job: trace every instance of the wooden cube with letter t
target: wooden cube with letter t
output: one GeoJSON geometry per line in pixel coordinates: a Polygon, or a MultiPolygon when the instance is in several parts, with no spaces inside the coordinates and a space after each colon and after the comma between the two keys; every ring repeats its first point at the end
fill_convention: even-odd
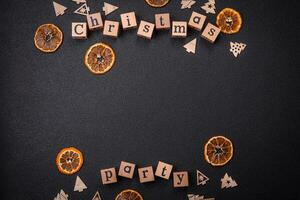
{"type": "Polygon", "coordinates": [[[220,29],[212,24],[210,23],[208,23],[206,27],[202,33],[201,37],[207,40],[212,43],[214,43],[216,39],[220,32],[220,29]]]}
{"type": "Polygon", "coordinates": [[[166,29],[170,29],[170,14],[168,13],[164,13],[160,14],[155,14],[155,27],[157,30],[166,29]]]}
{"type": "Polygon", "coordinates": [[[161,177],[162,178],[168,180],[171,174],[173,167],[173,165],[159,161],[156,169],[155,176],[161,177]]]}

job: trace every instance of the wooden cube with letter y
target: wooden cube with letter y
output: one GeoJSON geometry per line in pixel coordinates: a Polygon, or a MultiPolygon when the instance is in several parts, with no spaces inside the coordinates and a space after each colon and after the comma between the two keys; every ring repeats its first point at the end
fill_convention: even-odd
{"type": "Polygon", "coordinates": [[[175,188],[180,187],[187,187],[189,186],[189,182],[188,173],[187,171],[183,171],[181,172],[174,172],[173,175],[173,185],[175,188]]]}

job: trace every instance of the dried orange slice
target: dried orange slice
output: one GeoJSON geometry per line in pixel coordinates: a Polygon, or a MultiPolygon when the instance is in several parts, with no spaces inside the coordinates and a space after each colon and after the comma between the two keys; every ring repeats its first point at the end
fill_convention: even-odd
{"type": "Polygon", "coordinates": [[[216,21],[217,26],[220,28],[223,33],[230,34],[237,33],[240,29],[242,25],[242,19],[240,13],[235,10],[231,8],[224,8],[218,15],[216,21]]]}
{"type": "Polygon", "coordinates": [[[143,198],[137,191],[129,189],[125,190],[124,190],[117,195],[115,199],[116,200],[143,200],[143,198]]]}
{"type": "Polygon", "coordinates": [[[81,152],[77,149],[73,147],[68,147],[70,148],[65,148],[61,150],[58,154],[56,158],[56,164],[58,168],[59,171],[64,174],[69,175],[73,174],[79,171],[83,164],[83,156],[81,152]]]}
{"type": "Polygon", "coordinates": [[[210,138],[208,142],[205,145],[204,150],[204,154],[205,160],[209,163],[214,166],[222,166],[229,162],[233,155],[233,146],[231,141],[225,137],[223,136],[217,136],[210,138]]]}
{"type": "Polygon", "coordinates": [[[146,1],[150,6],[155,7],[162,7],[166,5],[169,1],[170,0],[146,0],[146,1]]]}
{"type": "Polygon", "coordinates": [[[97,43],[89,47],[89,48],[86,53],[84,61],[86,66],[92,73],[97,74],[103,74],[110,70],[113,66],[115,62],[115,54],[112,48],[109,46],[103,43],[97,43]]]}
{"type": "Polygon", "coordinates": [[[53,24],[44,24],[40,26],[36,30],[34,38],[34,43],[37,49],[41,50],[42,52],[51,53],[49,52],[54,52],[61,46],[63,39],[63,34],[61,30],[56,26],[53,24]]]}

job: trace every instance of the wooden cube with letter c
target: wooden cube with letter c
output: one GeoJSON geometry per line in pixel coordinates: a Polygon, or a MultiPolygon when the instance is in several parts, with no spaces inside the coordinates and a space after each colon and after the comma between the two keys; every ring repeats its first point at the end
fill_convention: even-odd
{"type": "Polygon", "coordinates": [[[87,23],[85,22],[72,22],[72,38],[77,39],[86,39],[87,37],[87,23]]]}

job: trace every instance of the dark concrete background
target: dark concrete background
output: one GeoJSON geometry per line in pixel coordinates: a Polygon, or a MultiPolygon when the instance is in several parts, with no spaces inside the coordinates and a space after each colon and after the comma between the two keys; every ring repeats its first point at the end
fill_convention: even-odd
{"type": "MultiPolygon", "coordinates": [[[[217,12],[226,7],[233,7],[243,15],[243,25],[239,34],[229,35],[221,34],[214,45],[201,39],[199,33],[190,29],[186,39],[172,39],[168,31],[155,32],[152,41],[137,37],[136,30],[122,32],[117,40],[105,37],[98,31],[91,32],[87,40],[75,40],[71,38],[71,21],[85,21],[84,17],[72,13],[78,6],[69,0],[56,0],[69,8],[65,16],[55,17],[51,1],[12,1],[1,2],[0,56],[1,60],[0,75],[1,99],[0,103],[1,141],[1,168],[2,195],[9,199],[27,200],[53,199],[62,187],[70,196],[69,200],[90,199],[98,189],[104,200],[113,199],[118,192],[126,188],[138,189],[146,200],[162,199],[185,200],[187,193],[201,194],[218,199],[299,199],[299,191],[296,187],[299,176],[299,152],[296,148],[299,143],[299,19],[296,1],[216,1],[217,12]],[[190,172],[191,186],[186,189],[172,189],[172,180],[166,181],[157,178],[156,182],[144,185],[139,183],[136,171],[133,181],[121,178],[117,184],[102,186],[98,170],[119,165],[121,160],[133,162],[139,166],[156,165],[159,160],[174,164],[175,170],[186,170],[190,172]],[[89,46],[101,40],[114,48],[117,56],[116,64],[112,70],[103,76],[94,76],[83,66],[83,55],[89,46]],[[58,172],[54,160],[59,149],[74,145],[84,153],[85,164],[78,174],[89,188],[81,193],[73,192],[76,175],[66,176],[58,172]],[[234,142],[235,154],[229,164],[220,168],[213,167],[206,163],[203,157],[203,146],[210,137],[219,134],[229,137],[234,142]],[[39,25],[50,22],[58,25],[64,33],[64,43],[56,53],[44,54],[36,49],[33,42],[34,31],[39,25]],[[226,171],[233,176],[240,186],[232,189],[220,190],[220,179],[226,171]],[[247,44],[245,51],[236,59],[229,51],[229,41],[240,41],[247,44]],[[195,183],[196,168],[210,176],[210,182],[204,187],[197,187],[195,183]],[[186,54],[182,45],[198,36],[197,55],[186,54]]],[[[159,9],[150,8],[144,1],[108,1],[121,7],[106,18],[119,20],[119,14],[135,10],[138,18],[153,22],[155,13],[170,12],[172,20],[188,20],[192,10],[204,13],[199,7],[207,1],[200,1],[190,10],[180,10],[180,1],[173,0],[166,7],[159,9]]],[[[88,0],[92,12],[99,11],[104,3],[99,0],[88,0]]],[[[216,15],[208,14],[208,21],[214,23],[216,15]]]]}

